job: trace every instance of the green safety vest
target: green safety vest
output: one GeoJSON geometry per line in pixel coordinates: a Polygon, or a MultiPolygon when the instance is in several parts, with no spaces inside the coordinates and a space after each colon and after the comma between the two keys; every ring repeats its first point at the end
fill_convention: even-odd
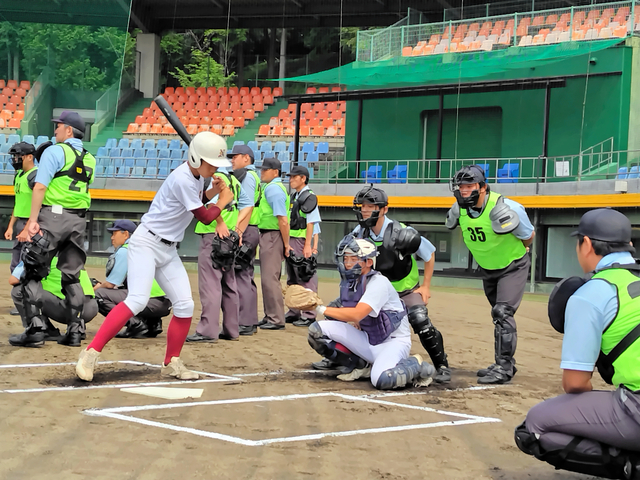
{"type": "Polygon", "coordinates": [[[462,231],[464,242],[481,268],[488,270],[498,270],[506,267],[514,261],[523,257],[526,253],[526,248],[520,239],[511,234],[498,235],[493,230],[489,215],[501,195],[490,191],[486,205],[479,217],[473,218],[468,215],[467,209],[461,209],[459,221],[462,231]]]}
{"type": "Polygon", "coordinates": [[[281,182],[272,181],[262,188],[259,210],[260,214],[260,218],[258,226],[260,230],[270,230],[274,231],[279,230],[278,219],[274,214],[272,209],[265,197],[266,189],[272,185],[276,185],[283,190],[286,196],[286,209],[288,213],[290,209],[290,198],[286,191],[286,189],[281,182]]]}
{"type": "MultiPolygon", "coordinates": [[[[411,290],[415,288],[419,285],[419,269],[415,257],[411,254],[411,268],[408,274],[404,277],[398,280],[394,281],[390,279],[390,281],[395,290],[400,293],[411,290]]],[[[378,249],[382,246],[383,242],[381,241],[376,241],[371,238],[369,239],[374,242],[378,249]]],[[[402,227],[406,227],[406,224],[401,223],[402,227]]],[[[380,272],[384,275],[386,272],[380,272]]]]}
{"type": "MultiPolygon", "coordinates": [[[[43,289],[61,299],[66,298],[62,291],[62,281],[61,272],[57,267],[58,258],[54,257],[51,262],[49,275],[42,280],[42,285],[43,289]]],[[[83,290],[85,296],[95,297],[93,286],[86,270],[82,269],[79,275],[79,282],[83,290]]]]}
{"type": "MultiPolygon", "coordinates": [[[[601,344],[601,354],[608,355],[618,343],[640,323],[640,296],[631,296],[628,288],[631,284],[640,282],[639,278],[628,270],[621,268],[610,268],[597,273],[591,278],[596,279],[602,279],[616,287],[618,300],[618,310],[614,319],[606,328],[602,335],[601,344]]],[[[616,386],[623,385],[634,392],[640,390],[640,339],[636,339],[613,363],[614,373],[611,383],[616,386]]]]}
{"type": "MultiPolygon", "coordinates": [[[[216,177],[222,178],[226,185],[232,189],[234,196],[233,201],[222,210],[220,215],[229,230],[235,228],[237,224],[239,215],[238,206],[239,198],[241,190],[241,184],[234,176],[225,174],[221,172],[213,175],[216,177]]],[[[214,233],[216,228],[216,222],[214,221],[207,225],[201,222],[196,223],[195,234],[201,234],[214,233]]]]}
{"type": "Polygon", "coordinates": [[[262,190],[260,178],[257,173],[253,170],[247,169],[247,174],[253,176],[256,183],[256,186],[254,194],[254,207],[249,221],[249,225],[258,226],[260,219],[260,212],[259,205],[261,198],[261,192],[262,190]]]}
{"type": "MultiPolygon", "coordinates": [[[[166,295],[157,282],[154,277],[152,284],[152,286],[150,294],[150,298],[154,298],[163,297],[166,295]]],[[[121,248],[127,248],[128,250],[128,243],[126,243],[121,246],[121,248]]]]}
{"type": "MultiPolygon", "coordinates": [[[[306,240],[306,228],[302,229],[294,230],[290,230],[290,237],[295,238],[305,238],[306,240]]],[[[291,202],[291,204],[289,210],[289,220],[291,220],[292,209],[295,202],[291,202]]],[[[308,215],[299,210],[299,214],[302,218],[306,218],[308,215]]],[[[313,193],[310,189],[309,192],[313,193]]]]}
{"type": "Polygon", "coordinates": [[[14,216],[20,218],[29,218],[31,210],[32,189],[29,185],[29,177],[31,173],[36,173],[38,168],[34,166],[33,168],[26,172],[22,170],[18,172],[14,178],[14,183],[15,203],[13,213],[14,216]]]}
{"type": "Polygon", "coordinates": [[[88,185],[93,183],[96,163],[94,156],[85,151],[83,162],[89,181],[87,182],[73,177],[82,174],[82,167],[74,166],[76,159],[76,153],[82,154],[66,143],[60,143],[51,148],[58,146],[62,148],[65,154],[65,163],[61,171],[56,173],[50,183],[46,191],[43,204],[48,206],[59,205],[68,209],[89,209],[91,202],[91,198],[88,189],[88,185]]]}

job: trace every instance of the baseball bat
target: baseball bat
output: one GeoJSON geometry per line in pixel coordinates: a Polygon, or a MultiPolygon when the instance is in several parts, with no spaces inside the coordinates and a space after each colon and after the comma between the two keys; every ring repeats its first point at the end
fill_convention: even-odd
{"type": "Polygon", "coordinates": [[[158,95],[154,100],[167,120],[173,127],[177,133],[187,145],[190,145],[191,137],[186,130],[186,129],[164,97],[158,95]]]}

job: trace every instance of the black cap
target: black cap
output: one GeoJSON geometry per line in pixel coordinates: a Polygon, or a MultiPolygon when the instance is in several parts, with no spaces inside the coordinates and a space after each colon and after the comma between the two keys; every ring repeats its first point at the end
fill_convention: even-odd
{"type": "Polygon", "coordinates": [[[86,128],[84,120],[81,117],[77,112],[69,111],[63,111],[59,117],[52,119],[52,122],[57,123],[61,123],[75,128],[84,133],[86,128]]]}
{"type": "Polygon", "coordinates": [[[249,147],[245,145],[235,145],[230,153],[227,154],[227,158],[231,158],[236,155],[242,154],[250,156],[251,159],[254,159],[254,154],[253,150],[249,147]]]}
{"type": "Polygon", "coordinates": [[[571,233],[571,236],[583,235],[593,240],[597,240],[612,243],[629,243],[631,239],[632,228],[629,220],[626,216],[619,212],[610,208],[602,208],[589,211],[582,216],[577,230],[571,233]]]}
{"type": "Polygon", "coordinates": [[[290,173],[287,174],[287,176],[292,176],[301,175],[306,176],[307,179],[311,178],[310,177],[309,171],[306,167],[297,165],[292,167],[290,173]]]}
{"type": "Polygon", "coordinates": [[[26,142],[18,142],[11,146],[8,153],[13,156],[18,156],[31,155],[35,153],[36,149],[34,145],[26,142]]]}
{"type": "Polygon", "coordinates": [[[277,159],[274,157],[266,157],[268,158],[264,158],[262,165],[257,168],[264,169],[270,169],[281,170],[281,162],[277,159]]]}
{"type": "Polygon", "coordinates": [[[107,228],[107,230],[112,232],[115,231],[126,231],[133,234],[137,227],[135,223],[129,220],[121,219],[114,222],[112,227],[107,228]]]}

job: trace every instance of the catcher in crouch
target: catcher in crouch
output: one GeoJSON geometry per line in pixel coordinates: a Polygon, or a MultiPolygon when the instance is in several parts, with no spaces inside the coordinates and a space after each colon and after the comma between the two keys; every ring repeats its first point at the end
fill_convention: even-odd
{"type": "Polygon", "coordinates": [[[373,385],[379,389],[401,388],[407,385],[426,386],[430,384],[436,372],[435,368],[417,355],[409,356],[411,345],[411,334],[406,308],[388,279],[373,269],[377,253],[375,244],[367,239],[358,239],[348,234],[339,244],[335,255],[341,277],[340,297],[325,308],[315,293],[296,285],[288,287],[285,301],[289,307],[309,310],[315,309],[318,314],[324,314],[327,320],[316,321],[309,326],[308,340],[311,347],[323,356],[340,365],[343,372],[337,378],[344,381],[352,381],[362,377],[370,378],[373,385]]]}

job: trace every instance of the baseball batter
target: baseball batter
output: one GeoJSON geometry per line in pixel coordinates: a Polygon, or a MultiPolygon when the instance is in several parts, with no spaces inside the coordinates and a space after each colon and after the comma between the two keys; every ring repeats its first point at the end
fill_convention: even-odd
{"type": "Polygon", "coordinates": [[[130,239],[128,251],[128,296],[109,313],[90,345],[82,351],[76,366],[76,374],[81,380],[92,381],[97,361],[105,345],[112,339],[131,317],[141,312],[148,303],[154,277],[173,305],[173,316],[168,327],[166,352],[161,373],[183,380],[198,379],[198,374],[187,369],[179,356],[191,324],[194,307],[188,275],[177,252],[177,243],[183,240],[185,231],[194,217],[205,225],[211,224],[220,214],[222,209],[233,200],[233,192],[219,179],[213,180],[214,188],[219,196],[217,204],[205,208],[204,179],[212,177],[218,168],[231,166],[227,156],[226,140],[211,132],[201,132],[194,137],[189,147],[188,161],[177,168],[168,176],[156,195],[147,214],[142,217],[140,225],[130,239]]]}

